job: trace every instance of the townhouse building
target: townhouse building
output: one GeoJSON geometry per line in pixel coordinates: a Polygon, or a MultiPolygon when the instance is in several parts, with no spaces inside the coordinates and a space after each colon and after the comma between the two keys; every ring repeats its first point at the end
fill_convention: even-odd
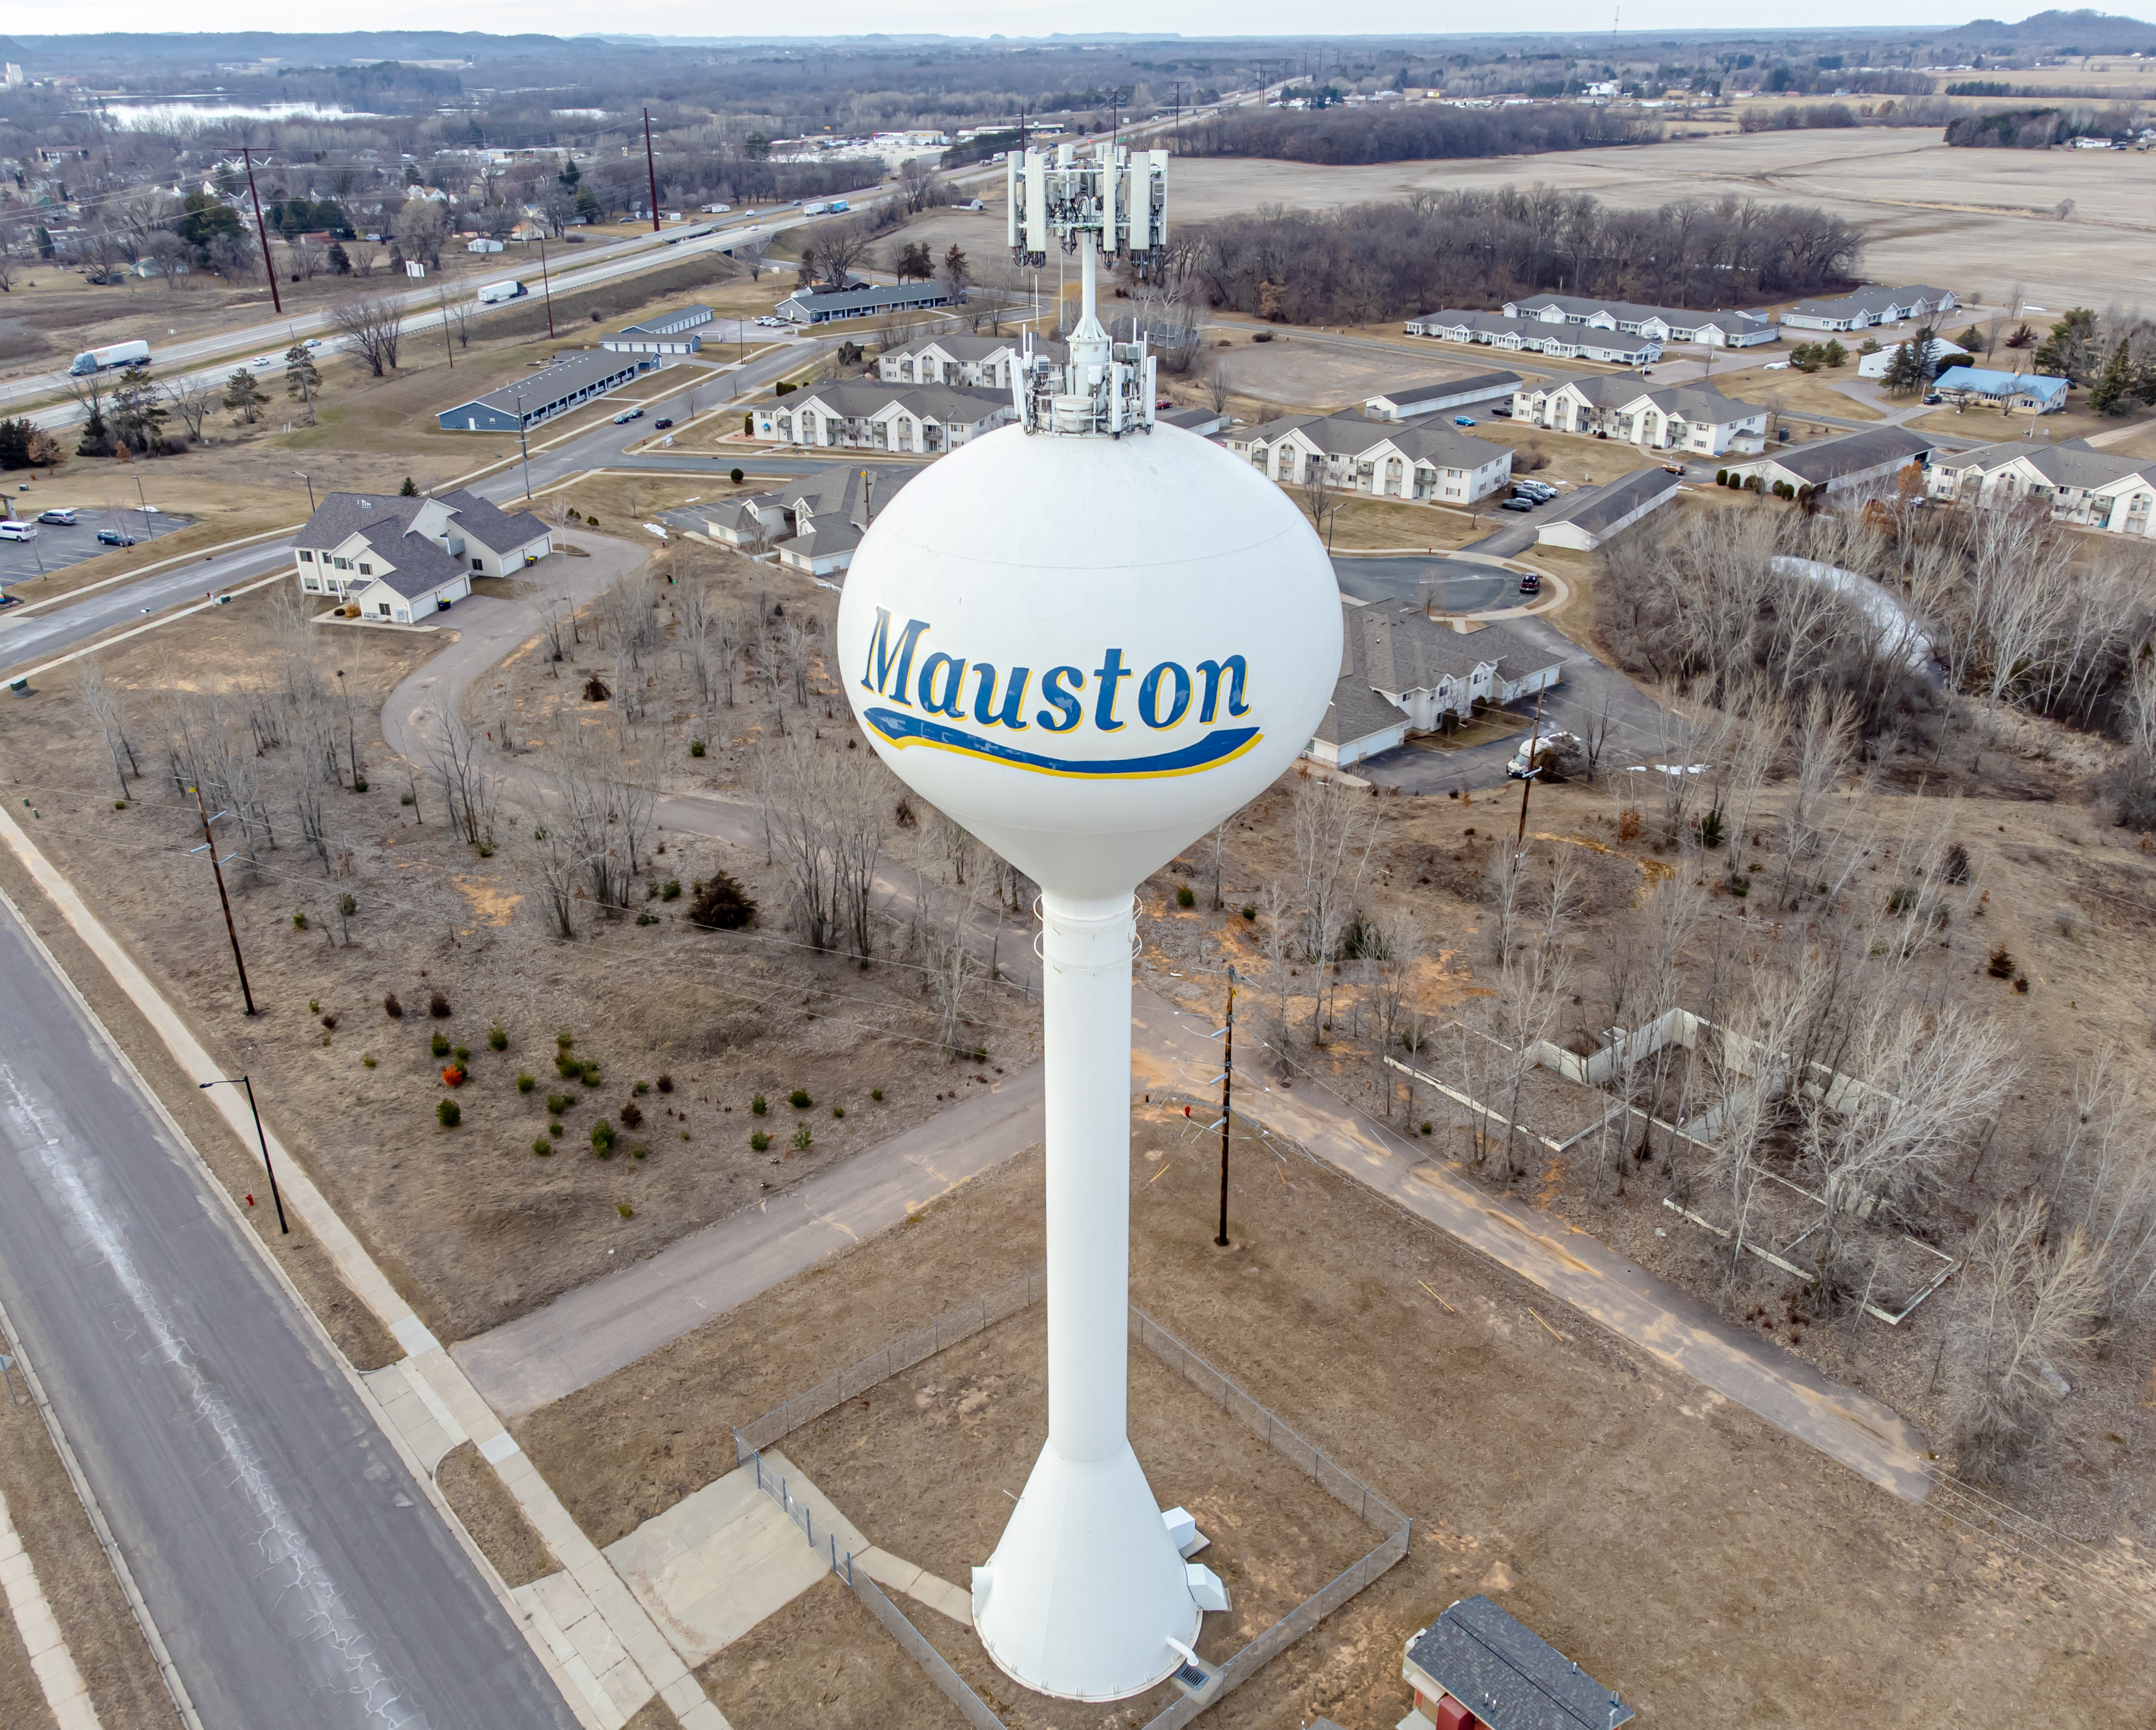
{"type": "Polygon", "coordinates": [[[1754,453],[1763,450],[1768,408],[1725,397],[1710,384],[1699,383],[1653,388],[1639,377],[1615,375],[1552,381],[1521,388],[1513,400],[1513,420],[1551,430],[1620,439],[1650,449],[1714,457],[1732,450],[1754,453]]]}
{"type": "Polygon", "coordinates": [[[1553,687],[1562,677],[1563,655],[1494,624],[1466,634],[1430,619],[1418,608],[1391,601],[1365,603],[1342,597],[1342,662],[1332,699],[1306,752],[1320,762],[1343,767],[1394,747],[1414,734],[1449,729],[1474,715],[1477,705],[1504,705],[1553,687]]]}
{"type": "Polygon", "coordinates": [[[1409,425],[1372,422],[1356,412],[1345,412],[1329,416],[1294,415],[1229,433],[1224,446],[1283,484],[1309,484],[1322,480],[1337,488],[1409,501],[1468,505],[1502,490],[1508,482],[1513,454],[1508,447],[1475,437],[1450,425],[1409,425]]]}
{"type": "Polygon", "coordinates": [[[1961,304],[1952,290],[1920,285],[1892,289],[1867,288],[1844,296],[1803,301],[1780,319],[1784,326],[1809,331],[1844,331],[1933,316],[1955,310],[1961,304]]]}
{"type": "Polygon", "coordinates": [[[509,516],[476,495],[462,490],[435,496],[405,496],[336,492],[326,495],[294,540],[301,591],[358,607],[362,619],[408,624],[446,608],[470,594],[473,577],[511,575],[547,555],[552,543],[546,523],[527,511],[509,516]]]}
{"type": "MultiPolygon", "coordinates": [[[[983,336],[953,333],[934,336],[887,349],[877,357],[877,377],[881,382],[957,385],[989,389],[1010,389],[1024,355],[1019,337],[983,336]]],[[[1062,343],[1035,341],[1034,352],[1045,354],[1060,365],[1065,357],[1062,343]]]]}
{"type": "Polygon", "coordinates": [[[955,448],[1016,417],[1010,392],[962,386],[887,384],[880,381],[849,381],[813,385],[752,411],[752,436],[760,440],[816,447],[933,455],[955,448]]]}
{"type": "Polygon", "coordinates": [[[1661,339],[1596,326],[1534,318],[1510,317],[1502,313],[1476,311],[1440,310],[1404,321],[1405,333],[1460,343],[1490,347],[1513,352],[1537,352],[1555,357],[1578,358],[1627,367],[1648,366],[1662,357],[1663,347],[1661,339]]]}
{"type": "Polygon", "coordinates": [[[2016,440],[1934,456],[1927,474],[1928,496],[1943,501],[1988,506],[2034,501],[2046,506],[2053,520],[2092,531],[2148,537],[2156,518],[2156,461],[2099,452],[2084,440],[2041,445],[2016,440]]]}
{"type": "Polygon", "coordinates": [[[1747,347],[1773,342],[1780,335],[1773,319],[1738,311],[1705,312],[1600,299],[1544,294],[1505,304],[1502,311],[1507,317],[1570,325],[1641,336],[1660,342],[1684,341],[1711,347],[1747,347]]]}

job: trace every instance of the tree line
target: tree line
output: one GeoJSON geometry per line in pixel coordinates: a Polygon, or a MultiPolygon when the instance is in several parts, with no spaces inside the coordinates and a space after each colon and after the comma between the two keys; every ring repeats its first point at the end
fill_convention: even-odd
{"type": "Polygon", "coordinates": [[[1234,110],[1183,127],[1183,153],[1199,156],[1265,157],[1331,165],[1486,157],[1660,141],[1664,133],[1660,121],[1634,113],[1568,103],[1485,110],[1427,105],[1408,108],[1324,108],[1314,110],[1234,110]]]}
{"type": "Polygon", "coordinates": [[[1764,203],[1736,197],[1681,199],[1652,210],[1614,210],[1591,196],[1541,187],[1419,193],[1404,202],[1357,205],[1329,213],[1273,209],[1223,218],[1196,232],[1190,270],[1214,304],[1256,316],[1299,322],[1369,322],[1443,306],[1482,307],[1540,290],[1715,308],[1817,293],[1846,283],[1860,263],[1863,243],[1857,227],[1816,207],[1764,203]]]}

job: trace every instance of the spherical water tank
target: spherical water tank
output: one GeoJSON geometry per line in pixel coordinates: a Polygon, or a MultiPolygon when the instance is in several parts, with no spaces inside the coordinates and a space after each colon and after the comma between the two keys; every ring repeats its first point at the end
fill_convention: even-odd
{"type": "Polygon", "coordinates": [[[875,516],[847,572],[836,634],[840,673],[858,718],[877,750],[906,783],[1043,886],[1070,897],[1122,894],[1269,784],[1308,743],[1338,678],[1342,636],[1339,597],[1329,561],[1306,516],[1260,471],[1196,435],[1163,426],[1119,439],[1030,435],[1008,427],[972,442],[919,473],[875,516]]]}

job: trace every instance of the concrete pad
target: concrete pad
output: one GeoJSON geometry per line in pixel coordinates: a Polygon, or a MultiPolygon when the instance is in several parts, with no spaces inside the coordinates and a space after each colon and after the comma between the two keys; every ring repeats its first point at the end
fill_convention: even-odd
{"type": "Polygon", "coordinates": [[[604,1558],[685,1663],[700,1665],[814,1584],[829,1570],[784,1512],[756,1487],[752,1473],[737,1471],[701,1490],[606,1548],[604,1558]]]}

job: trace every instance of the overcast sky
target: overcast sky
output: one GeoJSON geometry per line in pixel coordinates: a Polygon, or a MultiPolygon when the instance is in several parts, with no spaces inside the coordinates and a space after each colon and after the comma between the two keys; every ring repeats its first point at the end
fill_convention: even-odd
{"type": "MultiPolygon", "coordinates": [[[[1153,0],[1096,0],[1084,8],[1034,0],[921,0],[896,8],[880,0],[833,0],[808,13],[773,11],[767,17],[773,28],[812,25],[822,33],[932,32],[964,35],[1048,33],[1055,31],[1173,29],[1188,35],[1278,34],[1300,43],[1320,39],[1322,32],[1391,33],[1419,21],[1394,6],[1312,7],[1284,0],[1186,0],[1164,6],[1153,0]]],[[[345,28],[542,32],[568,36],[601,28],[668,35],[721,35],[749,22],[737,10],[716,10],[706,0],[645,0],[633,8],[596,10],[585,0],[380,0],[360,13],[299,19],[287,0],[200,0],[177,13],[167,0],[95,0],[80,12],[38,13],[38,31],[208,31],[345,28]]],[[[1865,0],[1825,0],[1781,15],[1741,8],[1733,13],[1725,0],[1545,0],[1537,7],[1487,16],[1488,23],[1562,32],[1608,29],[1615,13],[1624,30],[1721,28],[1751,23],[1799,23],[1809,28],[1880,24],[1882,8],[1865,0]]],[[[1912,24],[1956,24],[1979,16],[2018,19],[2045,8],[2040,6],[1998,7],[1972,0],[1897,0],[1886,17],[1912,24]]],[[[2156,21],[2156,0],[2105,0],[2102,11],[2156,21]]],[[[1457,13],[1443,23],[1469,22],[1457,13]]]]}

